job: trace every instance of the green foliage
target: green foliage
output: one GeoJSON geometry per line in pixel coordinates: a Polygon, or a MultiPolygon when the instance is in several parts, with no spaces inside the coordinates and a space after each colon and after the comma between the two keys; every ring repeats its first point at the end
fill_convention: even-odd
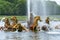
{"type": "Polygon", "coordinates": [[[26,0],[0,0],[0,15],[26,15],[26,11],[27,9],[26,4],[26,0]]]}

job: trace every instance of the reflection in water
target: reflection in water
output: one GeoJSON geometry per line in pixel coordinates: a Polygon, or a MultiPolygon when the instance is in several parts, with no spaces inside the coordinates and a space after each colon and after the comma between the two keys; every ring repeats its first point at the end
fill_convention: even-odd
{"type": "Polygon", "coordinates": [[[0,31],[0,40],[60,40],[59,36],[60,38],[60,35],[56,34],[57,35],[53,34],[48,34],[45,32],[36,32],[38,33],[30,32],[8,32],[0,31]]]}
{"type": "MultiPolygon", "coordinates": [[[[48,35],[47,33],[43,32],[36,32],[38,33],[30,32],[8,32],[0,31],[0,40],[49,40],[53,39],[52,40],[56,38],[56,36],[59,37],[57,35],[55,36],[53,35],[48,35]],[[50,39],[50,38],[51,38],[52,39],[50,39]]],[[[59,38],[59,39],[60,39],[60,38],[59,38]]]]}
{"type": "Polygon", "coordinates": [[[40,33],[28,32],[5,32],[1,31],[0,34],[0,40],[40,40],[41,38],[40,37],[40,33]],[[1,39],[1,37],[2,37],[2,38],[1,39]]]}

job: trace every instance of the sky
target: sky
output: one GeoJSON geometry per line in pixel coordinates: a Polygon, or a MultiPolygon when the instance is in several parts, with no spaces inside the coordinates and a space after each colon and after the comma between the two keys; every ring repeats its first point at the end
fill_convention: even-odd
{"type": "Polygon", "coordinates": [[[60,0],[50,0],[52,1],[56,1],[59,6],[60,4],[60,0]]]}

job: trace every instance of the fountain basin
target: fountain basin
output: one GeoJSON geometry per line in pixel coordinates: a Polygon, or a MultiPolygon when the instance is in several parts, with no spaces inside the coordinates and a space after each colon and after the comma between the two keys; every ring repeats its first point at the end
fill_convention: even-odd
{"type": "MultiPolygon", "coordinates": [[[[58,24],[60,24],[60,21],[51,21],[50,23],[50,27],[51,26],[53,30],[47,32],[45,31],[40,31],[36,33],[32,32],[8,32],[0,31],[0,40],[36,40],[34,39],[39,40],[60,40],[59,36],[60,38],[60,29],[59,31],[54,29],[54,27],[58,24]],[[2,38],[1,39],[1,37],[2,37],[2,38]]],[[[27,28],[27,23],[25,22],[23,22],[22,25],[25,25],[27,28]]],[[[46,24],[42,24],[45,22],[41,22],[40,25],[41,26],[45,25],[46,24]]],[[[1,24],[0,23],[1,27],[3,23],[1,22],[0,22],[1,24]]]]}

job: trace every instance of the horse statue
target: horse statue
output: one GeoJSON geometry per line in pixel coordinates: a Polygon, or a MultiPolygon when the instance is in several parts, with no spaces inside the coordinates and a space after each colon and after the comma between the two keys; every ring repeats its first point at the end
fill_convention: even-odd
{"type": "Polygon", "coordinates": [[[30,30],[35,31],[38,25],[38,21],[42,21],[41,20],[40,16],[35,16],[33,22],[30,27],[30,30]]]}
{"type": "Polygon", "coordinates": [[[5,18],[4,21],[5,23],[3,29],[5,31],[11,31],[12,27],[11,26],[8,18],[5,18]]]}
{"type": "MultiPolygon", "coordinates": [[[[47,25],[43,25],[41,29],[45,31],[49,31],[48,30],[50,27],[47,25]]],[[[47,17],[45,21],[45,23],[50,24],[49,19],[49,17],[47,17]]]]}
{"type": "Polygon", "coordinates": [[[47,17],[45,21],[48,25],[49,23],[49,17],[47,17]]]}
{"type": "Polygon", "coordinates": [[[22,25],[20,24],[22,23],[18,23],[18,21],[16,17],[14,16],[11,17],[12,25],[13,31],[19,30],[17,31],[20,32],[23,30],[28,31],[28,29],[22,25]]]}

